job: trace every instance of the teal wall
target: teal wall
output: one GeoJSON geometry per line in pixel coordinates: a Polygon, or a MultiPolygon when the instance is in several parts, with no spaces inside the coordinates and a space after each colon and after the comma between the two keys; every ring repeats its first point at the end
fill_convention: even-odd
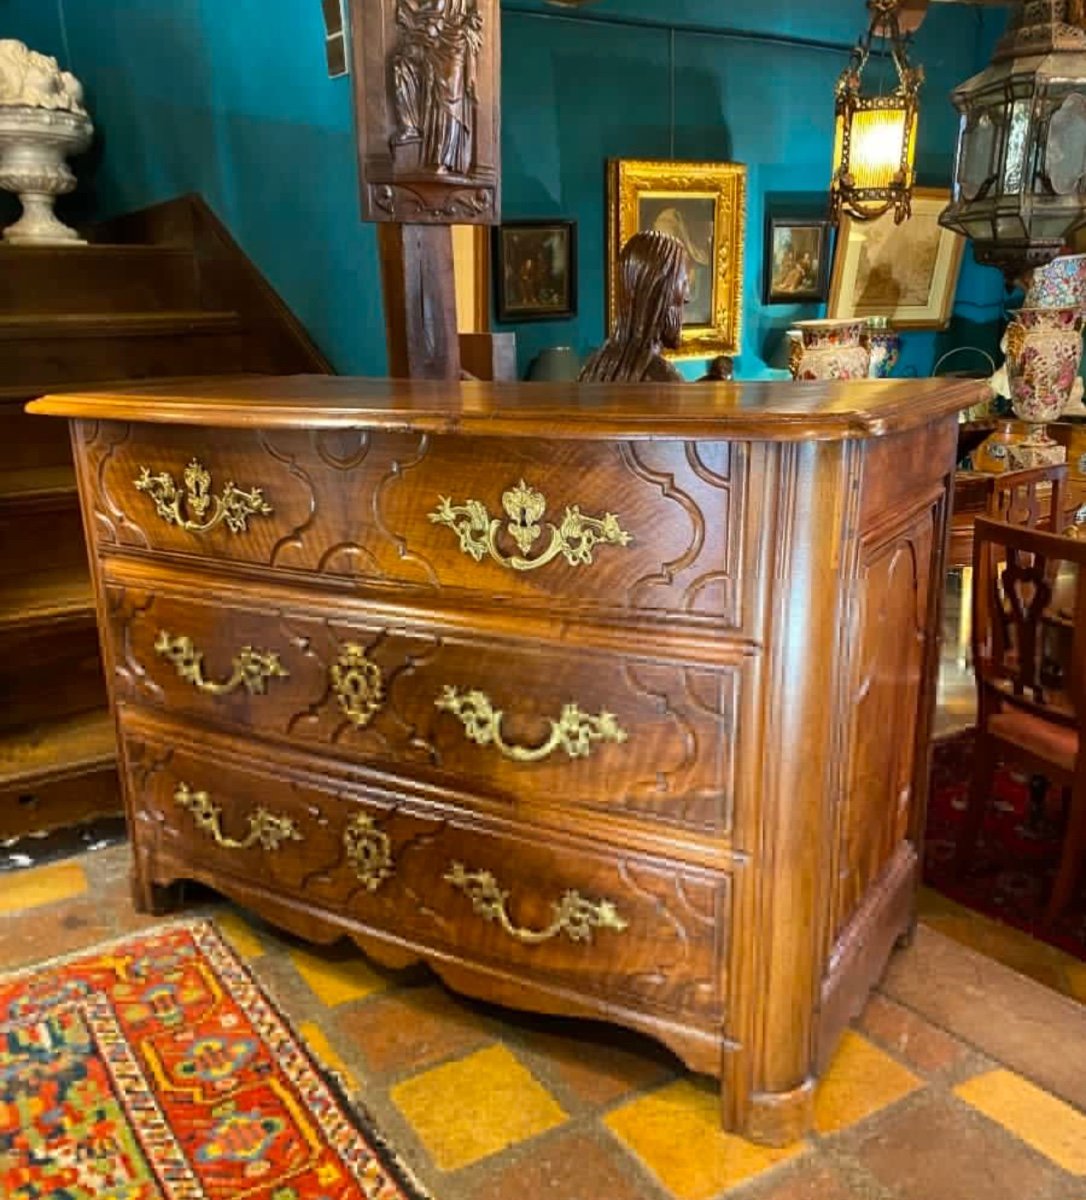
{"type": "MultiPolygon", "coordinates": [[[[649,0],[607,0],[564,18],[537,0],[505,0],[503,30],[504,216],[571,216],[579,219],[581,303],[577,321],[515,326],[523,365],[544,345],[562,342],[584,352],[604,336],[605,218],[604,161],[611,156],[739,161],[749,166],[749,205],[745,256],[744,331],[739,373],[746,378],[763,374],[787,327],[796,319],[824,315],[824,306],[762,306],[762,262],[766,207],[819,215],[825,211],[833,137],[833,87],[866,11],[860,0],[762,0],[743,6],[696,0],[665,6],[649,0]],[[746,36],[722,31],[732,24],[746,36]]],[[[918,143],[918,182],[948,187],[957,122],[948,91],[986,62],[1003,15],[957,5],[932,5],[917,38],[914,56],[927,70],[918,143]]],[[[899,372],[929,374],[937,355],[959,342],[993,344],[1001,311],[1002,281],[997,272],[976,265],[967,251],[952,327],[944,333],[909,333],[899,372]]]]}
{"type": "MultiPolygon", "coordinates": [[[[201,191],[342,372],[374,374],[386,369],[375,232],[359,221],[349,81],[327,79],[319,0],[0,0],[0,36],[18,36],[59,57],[84,80],[100,139],[82,168],[82,194],[61,204],[70,215],[111,215],[189,191],[201,191]]],[[[732,159],[749,165],[750,184],[741,375],[758,375],[789,322],[819,309],[760,306],[765,203],[816,210],[824,205],[831,154],[832,86],[865,15],[862,0],[762,0],[743,7],[714,0],[602,0],[582,14],[566,15],[535,0],[505,0],[503,24],[503,180],[505,216],[564,216],[579,221],[580,313],[575,321],[517,326],[522,368],[543,345],[570,344],[584,352],[603,338],[604,161],[613,156],[732,159]]],[[[918,38],[916,56],[928,69],[919,146],[920,182],[947,184],[955,125],[946,92],[986,60],[999,15],[956,5],[933,5],[918,38]]],[[[995,273],[966,262],[951,332],[910,334],[902,369],[926,374],[942,346],[996,334],[1002,283],[995,273]]]]}

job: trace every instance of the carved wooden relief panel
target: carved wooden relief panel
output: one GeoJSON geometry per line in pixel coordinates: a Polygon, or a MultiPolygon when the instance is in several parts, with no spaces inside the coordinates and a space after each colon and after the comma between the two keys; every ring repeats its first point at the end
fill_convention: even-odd
{"type": "Polygon", "coordinates": [[[312,781],[286,764],[263,768],[191,743],[180,729],[174,739],[135,733],[125,738],[132,783],[144,820],[136,835],[153,856],[198,864],[222,883],[232,878],[347,915],[373,928],[393,930],[405,940],[506,967],[513,963],[528,976],[662,1012],[720,1015],[727,992],[727,952],[731,915],[729,876],[625,852],[612,854],[525,837],[512,826],[486,825],[454,811],[423,811],[398,798],[312,781]]]}
{"type": "Polygon", "coordinates": [[[313,612],[282,605],[266,587],[246,603],[223,604],[111,584],[107,588],[110,628],[116,650],[118,696],[237,729],[325,749],[390,770],[421,774],[461,804],[480,800],[507,809],[523,802],[613,813],[726,837],[731,830],[742,667],[706,668],[653,657],[598,652],[419,624],[387,626],[340,611],[313,612]]]}
{"type": "Polygon", "coordinates": [[[102,548],[151,550],[427,589],[503,595],[527,606],[616,609],[672,614],[733,629],[743,624],[741,559],[747,459],[743,444],[662,442],[536,442],[526,439],[428,438],[425,434],[347,431],[221,433],[209,447],[193,429],[102,424],[84,427],[86,462],[94,484],[96,533],[102,548]]]}
{"type": "Polygon", "coordinates": [[[499,103],[500,17],[498,0],[351,0],[356,123],[362,176],[363,219],[409,223],[496,223],[499,219],[500,138],[499,103]]]}
{"type": "Polygon", "coordinates": [[[840,826],[842,839],[834,928],[841,929],[907,834],[915,764],[915,734],[927,638],[926,627],[938,507],[931,507],[896,525],[891,533],[865,539],[861,546],[852,642],[853,668],[850,692],[849,775],[840,826]]]}

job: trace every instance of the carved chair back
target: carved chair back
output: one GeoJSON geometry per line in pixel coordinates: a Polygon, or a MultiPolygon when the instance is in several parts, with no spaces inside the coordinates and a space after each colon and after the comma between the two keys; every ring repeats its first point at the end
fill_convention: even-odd
{"type": "Polygon", "coordinates": [[[1065,526],[1073,523],[1073,513],[1067,513],[1066,485],[1068,469],[1065,463],[1028,469],[1012,471],[993,476],[987,504],[987,515],[992,519],[1031,528],[1043,528],[1062,534],[1065,526]]]}
{"type": "Polygon", "coordinates": [[[1086,542],[1020,525],[977,518],[974,539],[973,654],[982,727],[988,716],[1010,707],[1068,727],[1080,728],[1086,713],[1086,589],[1083,570],[1086,565],[1086,542]]]}

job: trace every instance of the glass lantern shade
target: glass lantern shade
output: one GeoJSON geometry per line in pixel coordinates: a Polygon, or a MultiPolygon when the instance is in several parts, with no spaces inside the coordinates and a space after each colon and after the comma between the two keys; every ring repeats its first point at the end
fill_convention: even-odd
{"type": "Polygon", "coordinates": [[[868,4],[873,16],[870,29],[853,52],[852,59],[837,83],[834,164],[831,188],[831,215],[836,221],[844,211],[861,220],[871,220],[893,209],[895,221],[901,222],[910,215],[914,173],[919,91],[923,71],[909,67],[896,15],[901,0],[875,0],[868,4]],[[872,40],[878,28],[887,28],[899,86],[887,94],[863,95],[863,74],[868,61],[872,40]]]}
{"type": "Polygon", "coordinates": [[[976,260],[1002,268],[1009,278],[1049,261],[1062,252],[1071,233],[1086,221],[1086,30],[1068,22],[1067,0],[1031,0],[1019,5],[989,67],[956,89],[951,99],[961,114],[951,203],[939,218],[942,224],[972,239],[976,260]]]}

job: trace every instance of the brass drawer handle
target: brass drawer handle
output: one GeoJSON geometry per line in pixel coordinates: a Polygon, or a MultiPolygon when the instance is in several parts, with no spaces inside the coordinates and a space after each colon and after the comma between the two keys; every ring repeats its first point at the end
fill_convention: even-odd
{"type": "Polygon", "coordinates": [[[243,686],[251,694],[265,694],[269,678],[289,678],[289,673],[282,666],[277,654],[255,650],[249,646],[244,646],[232,660],[233,672],[226,680],[218,682],[205,679],[203,673],[203,652],[196,649],[192,640],[184,635],[174,636],[160,629],[155,644],[155,652],[172,663],[180,677],[190,683],[200,692],[215,696],[227,695],[243,686]]]}
{"type": "Polygon", "coordinates": [[[180,783],[174,794],[174,801],[182,808],[190,812],[198,829],[212,838],[217,845],[231,850],[247,850],[258,844],[266,851],[276,851],[284,841],[303,841],[302,836],[292,818],[271,813],[261,805],[247,817],[249,832],[243,840],[236,840],[223,834],[220,822],[222,808],[212,802],[207,792],[193,790],[185,783],[180,783]]]}
{"type": "Polygon", "coordinates": [[[525,944],[538,945],[563,934],[574,942],[591,942],[593,929],[608,929],[622,933],[629,924],[618,915],[615,904],[605,900],[593,902],[585,899],[575,890],[567,890],[559,901],[553,902],[554,920],[543,930],[532,930],[515,926],[509,918],[506,905],[509,893],[499,887],[494,876],[488,871],[468,871],[460,862],[453,862],[444,879],[462,891],[471,901],[474,911],[488,921],[496,921],[508,935],[525,944]]]}
{"type": "Polygon", "coordinates": [[[249,515],[270,515],[274,509],[264,500],[261,488],[239,489],[231,480],[226,484],[220,497],[211,495],[211,475],[198,460],[194,459],[185,467],[183,492],[169,473],[152,474],[147,467],[141,466],[139,476],[134,482],[136,489],[149,495],[154,502],[157,513],[167,524],[176,525],[190,533],[207,533],[223,522],[232,533],[247,531],[249,515]]]}
{"type": "Polygon", "coordinates": [[[344,832],[344,843],[347,857],[360,881],[371,892],[376,891],[384,881],[393,874],[394,866],[389,835],[379,828],[371,817],[365,814],[358,814],[351,819],[344,832]]]}
{"type": "Polygon", "coordinates": [[[601,517],[584,516],[577,505],[567,507],[560,527],[549,523],[550,543],[536,558],[525,558],[542,533],[539,523],[547,508],[546,498],[523,480],[502,495],[502,504],[509,519],[506,529],[520,551],[520,555],[505,556],[498,547],[496,538],[502,523],[500,518],[492,518],[484,503],[471,499],[460,505],[453,505],[450,498],[441,496],[438,508],[429,514],[430,522],[450,527],[458,536],[461,550],[479,563],[488,556],[505,568],[522,572],[537,570],[561,555],[572,566],[593,563],[593,549],[600,544],[627,546],[633,537],[621,528],[616,514],[606,513],[601,517]]]}
{"type": "Polygon", "coordinates": [[[558,721],[550,720],[551,734],[542,745],[535,748],[511,745],[504,741],[500,728],[504,713],[494,708],[491,700],[485,693],[475,690],[464,692],[447,685],[434,705],[439,709],[451,712],[462,721],[467,738],[481,746],[493,744],[503,756],[518,762],[531,763],[542,761],[560,748],[571,758],[588,757],[594,742],[603,741],[621,744],[627,740],[628,734],[619,725],[614,715],[604,710],[595,716],[583,713],[575,703],[564,705],[558,721]]]}

